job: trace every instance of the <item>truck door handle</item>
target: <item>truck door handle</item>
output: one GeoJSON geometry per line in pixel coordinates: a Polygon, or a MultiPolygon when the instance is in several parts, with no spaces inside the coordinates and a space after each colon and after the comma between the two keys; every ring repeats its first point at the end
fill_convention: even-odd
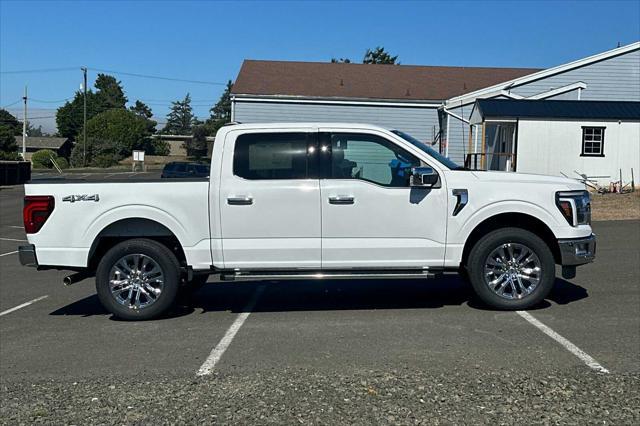
{"type": "Polygon", "coordinates": [[[329,197],[329,202],[330,204],[341,205],[345,205],[354,204],[355,200],[353,196],[345,196],[339,195],[341,196],[335,196],[329,197]]]}
{"type": "Polygon", "coordinates": [[[230,205],[249,205],[253,204],[253,198],[248,196],[236,196],[232,197],[228,197],[226,202],[230,205]]]}

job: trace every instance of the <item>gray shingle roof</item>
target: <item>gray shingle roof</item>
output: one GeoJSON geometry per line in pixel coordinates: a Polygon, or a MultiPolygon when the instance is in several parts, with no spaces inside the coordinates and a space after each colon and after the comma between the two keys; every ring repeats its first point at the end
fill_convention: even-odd
{"type": "MultiPolygon", "coordinates": [[[[60,148],[67,140],[66,138],[56,137],[27,137],[26,142],[26,148],[43,149],[49,149],[56,150],[60,148]]],[[[22,146],[22,136],[16,136],[15,139],[19,146],[22,146]]]]}

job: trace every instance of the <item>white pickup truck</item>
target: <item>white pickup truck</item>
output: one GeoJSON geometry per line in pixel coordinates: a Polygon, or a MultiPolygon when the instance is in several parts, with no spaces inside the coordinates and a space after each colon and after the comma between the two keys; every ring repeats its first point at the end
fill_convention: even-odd
{"type": "Polygon", "coordinates": [[[340,278],[424,278],[446,272],[459,272],[486,304],[497,309],[523,309],[539,303],[551,291],[558,263],[565,278],[575,277],[575,266],[593,261],[595,254],[595,237],[590,226],[590,197],[583,184],[571,179],[527,174],[465,170],[406,133],[370,125],[329,123],[235,124],[223,127],[216,136],[208,180],[182,179],[161,181],[29,183],[25,185],[24,223],[29,244],[19,248],[20,263],[42,269],[63,269],[77,272],[64,279],[67,284],[95,274],[97,292],[104,307],[124,320],[157,318],[171,306],[181,286],[203,284],[213,273],[223,280],[260,280],[340,278]]]}

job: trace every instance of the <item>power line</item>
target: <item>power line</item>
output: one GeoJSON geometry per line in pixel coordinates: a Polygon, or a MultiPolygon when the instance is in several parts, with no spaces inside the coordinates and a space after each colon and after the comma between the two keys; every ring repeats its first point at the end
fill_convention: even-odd
{"type": "Polygon", "coordinates": [[[4,71],[0,71],[0,74],[15,74],[34,73],[57,72],[63,71],[76,70],[80,68],[78,67],[65,67],[61,68],[48,68],[40,69],[20,70],[4,71]]]}
{"type": "Polygon", "coordinates": [[[1,108],[4,109],[14,105],[22,101],[22,99],[19,99],[14,102],[6,105],[1,108]]]}
{"type": "Polygon", "coordinates": [[[136,77],[145,78],[157,79],[169,81],[184,82],[198,84],[215,85],[219,85],[226,86],[227,83],[216,82],[197,80],[192,80],[160,76],[142,74],[120,71],[104,69],[96,68],[88,68],[94,71],[104,72],[114,74],[119,74],[136,77]]]}
{"type": "MultiPolygon", "coordinates": [[[[27,117],[27,121],[29,121],[37,119],[41,119],[56,118],[55,114],[50,116],[45,116],[31,117],[27,117]]],[[[12,120],[0,120],[0,122],[12,122],[12,120]]],[[[17,120],[23,120],[23,118],[21,117],[16,117],[17,120]]]]}
{"type": "Polygon", "coordinates": [[[56,100],[43,100],[39,99],[29,98],[30,101],[38,103],[56,103],[65,102],[71,99],[73,98],[67,98],[56,100]]]}

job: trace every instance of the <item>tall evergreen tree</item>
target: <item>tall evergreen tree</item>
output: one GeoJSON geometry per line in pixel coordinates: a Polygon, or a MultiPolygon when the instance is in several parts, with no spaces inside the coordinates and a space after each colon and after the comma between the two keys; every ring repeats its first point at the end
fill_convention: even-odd
{"type": "Polygon", "coordinates": [[[10,113],[4,109],[0,109],[0,160],[17,160],[19,157],[18,150],[18,146],[14,137],[22,134],[22,124],[10,113]]]}
{"type": "Polygon", "coordinates": [[[167,122],[162,131],[163,133],[176,135],[183,134],[191,134],[193,130],[193,127],[197,120],[193,114],[190,96],[188,92],[183,100],[172,102],[172,106],[167,116],[167,122]]]}
{"type": "Polygon", "coordinates": [[[136,100],[135,104],[129,108],[132,111],[138,115],[145,118],[149,119],[153,116],[152,111],[150,107],[144,103],[139,100],[136,100]]]}
{"type": "Polygon", "coordinates": [[[210,110],[211,115],[206,121],[205,125],[206,133],[212,136],[217,132],[217,130],[225,124],[231,122],[231,91],[233,87],[231,80],[229,80],[219,100],[210,110]]]}
{"type": "Polygon", "coordinates": [[[124,93],[124,90],[120,82],[115,77],[108,75],[99,73],[97,77],[94,85],[97,90],[97,95],[98,107],[101,112],[111,109],[115,109],[124,108],[128,100],[124,93]]]}
{"type": "Polygon", "coordinates": [[[12,131],[15,136],[18,136],[22,135],[22,123],[14,116],[5,109],[0,109],[0,127],[7,127],[12,131]]]}
{"type": "Polygon", "coordinates": [[[382,47],[379,46],[372,50],[367,48],[364,58],[362,62],[365,64],[394,64],[398,65],[400,64],[397,60],[398,56],[392,56],[382,47]]]}

